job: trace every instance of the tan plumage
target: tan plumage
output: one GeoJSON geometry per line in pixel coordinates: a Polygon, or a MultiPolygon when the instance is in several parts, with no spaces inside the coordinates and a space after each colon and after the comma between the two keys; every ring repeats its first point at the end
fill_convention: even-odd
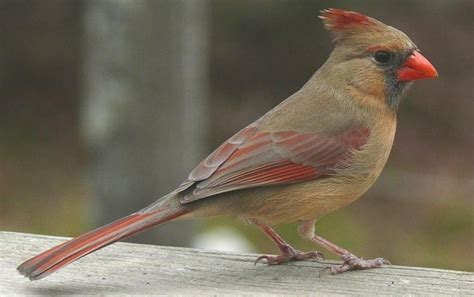
{"type": "Polygon", "coordinates": [[[291,260],[319,259],[322,255],[316,252],[306,253],[295,250],[273,231],[268,225],[300,221],[299,234],[342,257],[344,264],[330,268],[333,274],[349,270],[381,267],[384,259],[364,260],[314,234],[314,223],[316,219],[356,200],[373,184],[382,171],[391,150],[396,128],[396,112],[402,93],[412,80],[437,76],[436,70],[418,51],[413,42],[403,33],[376,20],[354,12],[331,9],[322,12],[323,22],[332,35],[335,47],[329,58],[301,89],[256,121],[239,132],[222,145],[192,171],[186,180],[173,192],[138,212],[72,240],[32,258],[19,266],[19,272],[32,279],[40,279],[75,260],[109,244],[169,220],[228,215],[238,217],[256,224],[275,242],[282,252],[279,256],[261,256],[270,264],[277,264],[291,260]]]}
{"type": "Polygon", "coordinates": [[[189,216],[221,215],[226,213],[243,217],[247,219],[257,219],[270,225],[317,218],[327,213],[351,203],[358,198],[372,185],[383,169],[391,149],[396,128],[396,114],[385,103],[379,104],[380,99],[361,91],[352,90],[342,91],[331,87],[332,81],[322,84],[324,72],[322,67],[303,88],[264,116],[261,120],[260,129],[264,131],[286,131],[311,132],[322,135],[335,136],[353,127],[370,127],[370,135],[367,142],[361,150],[354,151],[354,155],[348,166],[344,166],[329,178],[319,179],[298,184],[264,188],[256,188],[223,194],[214,197],[204,202],[211,210],[206,207],[196,206],[200,211],[189,216]],[[352,96],[357,102],[347,101],[352,96]]]}

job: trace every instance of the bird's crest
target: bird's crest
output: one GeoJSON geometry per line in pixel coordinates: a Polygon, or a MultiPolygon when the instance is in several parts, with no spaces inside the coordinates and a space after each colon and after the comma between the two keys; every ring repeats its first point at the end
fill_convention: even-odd
{"type": "Polygon", "coordinates": [[[321,11],[321,15],[319,16],[323,21],[326,28],[331,31],[343,31],[348,30],[359,27],[370,26],[376,25],[377,23],[374,19],[356,12],[343,10],[339,9],[330,8],[321,11]]]}
{"type": "Polygon", "coordinates": [[[319,16],[322,20],[326,29],[332,33],[333,37],[333,41],[337,42],[337,41],[342,39],[346,36],[352,35],[352,33],[371,32],[383,30],[386,26],[382,23],[372,18],[356,12],[343,10],[339,9],[330,8],[321,11],[321,15],[319,16]]]}

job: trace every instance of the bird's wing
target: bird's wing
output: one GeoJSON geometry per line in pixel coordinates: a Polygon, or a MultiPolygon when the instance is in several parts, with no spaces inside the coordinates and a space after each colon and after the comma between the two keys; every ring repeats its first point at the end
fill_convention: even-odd
{"type": "Polygon", "coordinates": [[[356,128],[341,134],[329,137],[312,133],[300,133],[292,131],[286,131],[270,132],[257,129],[259,124],[255,123],[244,128],[224,143],[198,165],[190,174],[188,178],[175,192],[179,192],[190,189],[186,194],[181,197],[181,203],[186,203],[221,193],[240,189],[272,185],[278,185],[306,181],[322,177],[330,174],[332,169],[345,160],[356,150],[366,143],[369,135],[369,128],[356,128]]]}

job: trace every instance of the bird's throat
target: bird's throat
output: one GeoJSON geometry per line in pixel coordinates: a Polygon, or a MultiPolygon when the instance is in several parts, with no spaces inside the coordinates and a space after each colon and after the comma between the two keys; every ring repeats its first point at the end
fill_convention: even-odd
{"type": "Polygon", "coordinates": [[[396,79],[396,77],[389,77],[386,81],[386,103],[390,109],[395,111],[398,110],[399,105],[402,99],[404,94],[409,87],[413,83],[409,82],[401,82],[396,79]]]}

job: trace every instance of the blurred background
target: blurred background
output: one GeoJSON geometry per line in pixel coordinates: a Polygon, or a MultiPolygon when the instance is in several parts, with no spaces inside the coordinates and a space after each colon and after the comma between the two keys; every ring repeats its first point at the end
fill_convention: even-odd
{"type": "MultiPolygon", "coordinates": [[[[319,234],[366,258],[382,256],[399,265],[434,267],[474,271],[474,135],[472,128],[474,98],[474,0],[337,1],[165,0],[150,1],[4,0],[0,3],[0,203],[0,230],[67,236],[73,236],[139,209],[176,187],[197,163],[223,141],[297,90],[327,58],[332,46],[316,15],[322,8],[335,7],[358,11],[379,19],[407,33],[439,71],[439,79],[416,83],[401,106],[396,141],[386,168],[376,185],[356,203],[321,219],[316,226],[319,234]]],[[[130,241],[252,252],[276,253],[272,243],[254,227],[231,219],[179,223],[160,227],[130,241]]],[[[298,238],[293,224],[276,228],[301,250],[315,248],[298,238]]]]}

